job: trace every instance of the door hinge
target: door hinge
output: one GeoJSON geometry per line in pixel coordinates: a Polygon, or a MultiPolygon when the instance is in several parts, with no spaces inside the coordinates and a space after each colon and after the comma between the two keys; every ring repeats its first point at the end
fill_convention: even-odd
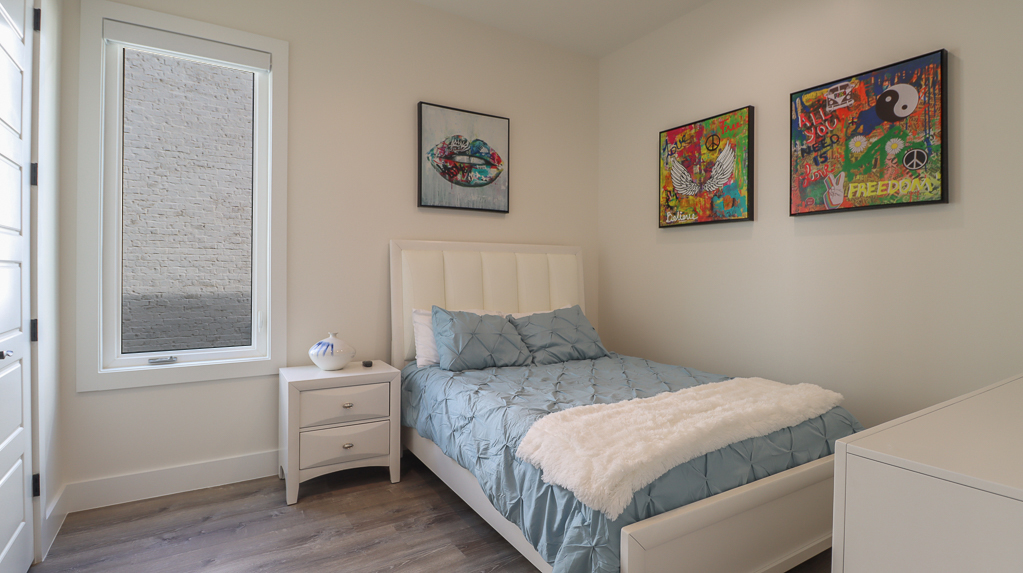
{"type": "Polygon", "coordinates": [[[40,497],[40,474],[33,474],[32,479],[32,485],[33,497],[40,497]]]}
{"type": "Polygon", "coordinates": [[[35,7],[33,17],[33,27],[34,31],[41,31],[41,9],[35,7]]]}
{"type": "Polygon", "coordinates": [[[38,319],[31,319],[30,324],[30,342],[38,342],[38,319]]]}
{"type": "Polygon", "coordinates": [[[38,163],[30,163],[30,186],[38,186],[38,163]]]}

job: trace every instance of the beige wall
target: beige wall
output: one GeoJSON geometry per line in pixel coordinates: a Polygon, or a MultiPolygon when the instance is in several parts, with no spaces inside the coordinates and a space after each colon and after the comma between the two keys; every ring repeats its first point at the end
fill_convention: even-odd
{"type": "Polygon", "coordinates": [[[1022,148],[1023,109],[1014,100],[1023,89],[1020,72],[1022,3],[993,0],[974,2],[915,0],[899,1],[717,0],[600,61],[600,179],[599,198],[601,335],[611,349],[724,374],[767,377],[787,382],[814,382],[846,394],[848,408],[869,426],[1023,371],[1023,192],[1015,170],[1022,148]],[[949,49],[949,96],[950,204],[789,218],[788,213],[788,96],[792,92],[941,48],[949,49]],[[749,104],[755,105],[756,221],[684,228],[657,229],[657,136],[659,131],[749,104]]]}
{"type": "MultiPolygon", "coordinates": [[[[597,61],[545,46],[404,1],[130,0],[125,3],[290,41],[288,247],[288,364],[308,364],[307,349],[331,329],[358,349],[357,359],[389,357],[388,239],[401,238],[571,244],[584,246],[588,308],[597,309],[596,157],[597,149],[597,61]],[[509,215],[416,208],[416,170],[417,104],[419,100],[509,117],[511,130],[509,215]]],[[[77,111],[78,4],[68,1],[64,24],[63,171],[61,218],[63,371],[63,460],[67,482],[78,482],[277,449],[276,377],[76,394],[74,378],[75,190],[74,182],[77,111]]]]}

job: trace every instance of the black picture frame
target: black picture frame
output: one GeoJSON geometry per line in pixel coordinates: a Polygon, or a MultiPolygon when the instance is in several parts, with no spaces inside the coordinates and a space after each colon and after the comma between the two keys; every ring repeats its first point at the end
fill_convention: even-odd
{"type": "Polygon", "coordinates": [[[749,105],[700,120],[665,130],[659,133],[659,164],[658,227],[665,228],[754,220],[754,106],[749,105]],[[727,156],[731,156],[727,164],[720,162],[727,156]]]}
{"type": "Polygon", "coordinates": [[[418,207],[425,207],[486,211],[504,213],[510,212],[509,155],[510,133],[510,119],[503,117],[420,101],[418,105],[418,207]]]}
{"type": "Polygon", "coordinates": [[[949,202],[948,178],[947,50],[941,49],[929,53],[792,93],[790,97],[790,216],[795,216],[949,202]]]}

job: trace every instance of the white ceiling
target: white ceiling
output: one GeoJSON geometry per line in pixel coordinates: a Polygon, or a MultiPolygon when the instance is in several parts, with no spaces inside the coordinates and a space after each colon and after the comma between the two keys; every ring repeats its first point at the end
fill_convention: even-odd
{"type": "Polygon", "coordinates": [[[414,0],[412,1],[507,31],[571,50],[578,53],[599,58],[612,52],[706,3],[711,0],[414,0]]]}

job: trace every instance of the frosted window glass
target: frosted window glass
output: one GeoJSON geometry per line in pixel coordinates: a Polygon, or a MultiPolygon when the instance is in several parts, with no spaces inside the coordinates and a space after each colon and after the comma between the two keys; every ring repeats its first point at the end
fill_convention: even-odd
{"type": "Polygon", "coordinates": [[[247,346],[252,345],[253,135],[254,77],[252,73],[165,55],[124,49],[122,213],[121,353],[154,352],[247,346]]]}

